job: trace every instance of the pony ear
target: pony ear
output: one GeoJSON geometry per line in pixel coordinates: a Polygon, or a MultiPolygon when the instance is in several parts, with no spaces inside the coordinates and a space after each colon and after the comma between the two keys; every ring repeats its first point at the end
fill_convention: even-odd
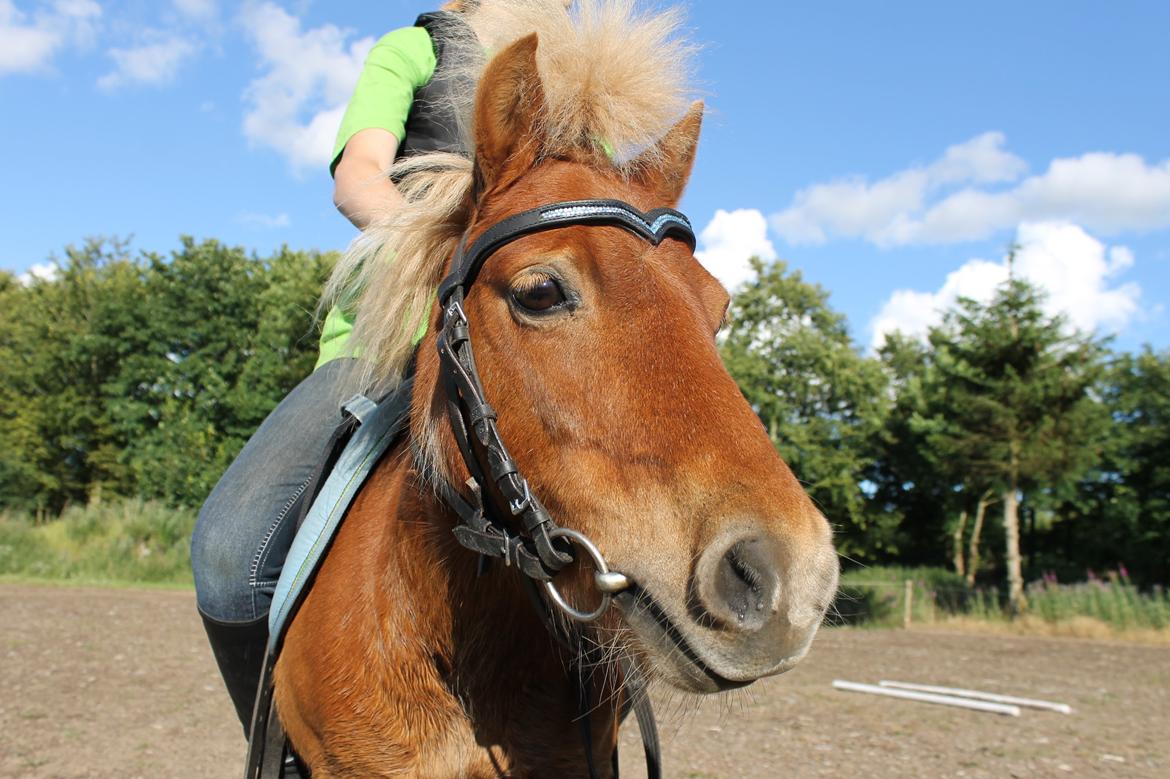
{"type": "Polygon", "coordinates": [[[704,112],[703,101],[695,101],[686,114],[654,147],[645,152],[633,162],[634,180],[651,190],[657,197],[659,202],[673,206],[680,200],[690,176],[694,161],[704,112]]]}
{"type": "Polygon", "coordinates": [[[534,165],[540,151],[539,124],[544,113],[545,100],[536,60],[538,37],[533,33],[518,40],[492,58],[481,77],[475,108],[475,139],[476,147],[475,168],[477,191],[482,192],[507,183],[534,165]]]}

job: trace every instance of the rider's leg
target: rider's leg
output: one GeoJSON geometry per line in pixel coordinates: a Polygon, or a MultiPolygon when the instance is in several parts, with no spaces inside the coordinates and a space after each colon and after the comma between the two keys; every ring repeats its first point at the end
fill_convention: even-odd
{"type": "Polygon", "coordinates": [[[300,383],[267,417],[219,481],[202,508],[193,534],[191,551],[198,605],[218,664],[238,714],[247,733],[262,664],[267,633],[267,616],[275,587],[295,531],[295,505],[311,477],[337,424],[341,421],[340,406],[351,393],[347,391],[353,359],[339,359],[328,362],[300,383]]]}
{"type": "Polygon", "coordinates": [[[266,617],[246,622],[219,622],[199,610],[215,660],[247,738],[264,660],[268,633],[266,617]]]}

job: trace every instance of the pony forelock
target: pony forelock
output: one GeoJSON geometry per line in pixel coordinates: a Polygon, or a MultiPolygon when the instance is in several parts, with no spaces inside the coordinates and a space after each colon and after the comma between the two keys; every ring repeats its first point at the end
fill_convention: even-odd
{"type": "MultiPolygon", "coordinates": [[[[614,166],[622,172],[649,149],[685,111],[692,96],[692,61],[697,48],[684,37],[682,9],[644,10],[633,0],[577,0],[566,10],[564,0],[496,0],[483,3],[465,18],[488,51],[500,51],[525,34],[538,33],[537,61],[545,95],[546,113],[543,119],[541,145],[546,156],[570,156],[583,145],[600,145],[611,149],[614,166]]],[[[472,106],[468,105],[460,112],[469,116],[472,106]]]]}

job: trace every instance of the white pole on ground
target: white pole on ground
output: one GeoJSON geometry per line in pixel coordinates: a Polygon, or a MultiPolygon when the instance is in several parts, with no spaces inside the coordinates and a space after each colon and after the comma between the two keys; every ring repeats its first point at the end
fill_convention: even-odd
{"type": "Polygon", "coordinates": [[[876,695],[951,706],[1010,716],[1020,716],[1020,710],[1017,706],[986,702],[951,696],[911,691],[838,680],[834,680],[832,684],[835,689],[876,695]]]}
{"type": "Polygon", "coordinates": [[[883,680],[879,682],[881,687],[948,695],[963,698],[1015,705],[1030,708],[1049,710],[1067,714],[1072,714],[1072,707],[1066,704],[1006,695],[1002,695],[967,689],[917,684],[883,680]]]}

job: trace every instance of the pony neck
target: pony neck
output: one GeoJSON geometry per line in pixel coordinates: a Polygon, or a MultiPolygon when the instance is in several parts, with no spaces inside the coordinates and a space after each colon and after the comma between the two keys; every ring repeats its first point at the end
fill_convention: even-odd
{"type": "MultiPolygon", "coordinates": [[[[559,644],[532,603],[518,570],[494,560],[480,576],[478,556],[461,547],[450,532],[456,517],[429,491],[407,476],[403,495],[388,532],[388,557],[379,624],[401,636],[415,636],[411,664],[445,694],[450,727],[473,733],[475,743],[515,775],[587,775],[581,734],[579,688],[572,675],[578,673],[570,652],[559,644]]],[[[587,693],[595,764],[604,776],[616,741],[617,675],[599,667],[587,693]]],[[[407,459],[398,466],[408,470],[407,459]]]]}

